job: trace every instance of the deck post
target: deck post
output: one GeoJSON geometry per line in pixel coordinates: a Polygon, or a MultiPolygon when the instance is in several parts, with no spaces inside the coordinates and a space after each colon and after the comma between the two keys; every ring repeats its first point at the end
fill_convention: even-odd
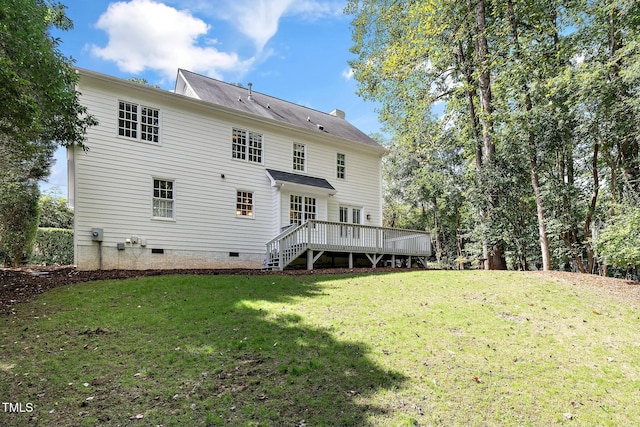
{"type": "Polygon", "coordinates": [[[351,252],[349,252],[349,268],[352,269],[354,268],[353,255],[353,253],[351,252]]]}
{"type": "Polygon", "coordinates": [[[410,256],[408,256],[408,268],[411,268],[412,262],[412,257],[410,256]]]}
{"type": "Polygon", "coordinates": [[[396,254],[392,255],[392,263],[391,267],[394,268],[396,267],[396,260],[395,255],[396,254]]]}
{"type": "Polygon", "coordinates": [[[381,260],[384,255],[385,254],[371,254],[365,253],[365,254],[368,258],[372,264],[372,268],[376,268],[377,267],[377,263],[381,260]]]}
{"type": "Polygon", "coordinates": [[[308,249],[307,252],[307,270],[313,270],[313,267],[316,261],[324,254],[324,250],[320,250],[314,255],[313,249],[308,249]]]}

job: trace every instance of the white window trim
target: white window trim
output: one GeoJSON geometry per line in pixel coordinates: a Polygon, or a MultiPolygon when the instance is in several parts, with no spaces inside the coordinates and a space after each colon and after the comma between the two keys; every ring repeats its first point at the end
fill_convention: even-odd
{"type": "Polygon", "coordinates": [[[308,160],[307,151],[307,145],[302,143],[294,142],[292,146],[292,164],[291,164],[293,172],[300,172],[307,173],[307,158],[308,160]],[[302,169],[295,169],[296,161],[296,155],[295,157],[296,150],[296,146],[302,146],[302,169]]]}
{"type": "Polygon", "coordinates": [[[256,216],[256,192],[252,190],[242,189],[236,189],[235,196],[235,204],[236,218],[238,218],[250,220],[254,220],[256,216]],[[239,192],[247,193],[251,193],[252,197],[251,198],[251,209],[252,215],[243,215],[238,212],[238,200],[237,200],[239,192]]]}
{"type": "Polygon", "coordinates": [[[290,223],[295,223],[291,221],[292,214],[291,204],[291,200],[294,196],[300,198],[300,211],[294,211],[299,213],[301,218],[300,217],[301,224],[306,222],[310,220],[309,216],[313,215],[313,219],[318,220],[318,213],[319,209],[318,204],[318,199],[316,196],[305,194],[289,194],[289,213],[290,223]],[[307,202],[307,199],[311,199],[314,201],[313,205],[314,211],[312,212],[306,209],[310,206],[307,202]]]}
{"type": "Polygon", "coordinates": [[[151,179],[151,220],[155,221],[170,222],[177,222],[177,196],[176,198],[177,190],[177,181],[172,178],[153,176],[151,179]],[[163,217],[155,216],[153,212],[153,207],[154,193],[155,187],[154,182],[155,180],[168,181],[172,182],[173,202],[172,212],[173,216],[171,218],[167,217],[163,217]]]}
{"type": "Polygon", "coordinates": [[[160,108],[122,99],[117,99],[116,104],[116,137],[119,138],[131,141],[135,141],[152,145],[157,146],[162,144],[162,112],[160,108]],[[119,134],[120,125],[119,127],[120,113],[120,102],[132,105],[136,105],[138,107],[136,125],[137,123],[136,132],[137,136],[135,138],[119,134]],[[141,138],[142,133],[141,128],[142,125],[141,120],[141,108],[146,108],[158,111],[158,142],[145,140],[141,138]]]}
{"type": "Polygon", "coordinates": [[[347,157],[345,153],[336,153],[336,179],[340,179],[345,180],[347,179],[347,157]],[[339,177],[338,174],[338,166],[343,166],[343,177],[339,177]],[[338,162],[338,155],[342,155],[344,160],[344,164],[343,165],[339,165],[338,162]]]}
{"type": "Polygon", "coordinates": [[[237,161],[250,164],[260,165],[264,165],[265,151],[265,141],[264,134],[259,132],[234,126],[231,130],[231,158],[233,161],[237,161]],[[233,136],[235,132],[244,132],[245,136],[244,154],[244,158],[234,157],[234,147],[233,136]],[[250,134],[256,135],[260,135],[260,162],[249,160],[250,154],[250,134]]]}

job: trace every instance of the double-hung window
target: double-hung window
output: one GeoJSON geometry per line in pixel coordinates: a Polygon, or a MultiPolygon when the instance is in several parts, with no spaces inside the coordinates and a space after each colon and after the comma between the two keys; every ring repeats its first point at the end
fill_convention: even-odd
{"type": "Polygon", "coordinates": [[[302,172],[306,171],[306,148],[304,144],[294,143],[293,146],[293,164],[292,166],[294,171],[302,171],[302,172]]]}
{"type": "Polygon", "coordinates": [[[290,223],[299,225],[306,221],[316,219],[317,209],[316,198],[298,195],[290,195],[290,223]]]}
{"type": "Polygon", "coordinates": [[[152,196],[153,214],[153,218],[170,219],[175,219],[175,211],[174,204],[175,200],[174,181],[154,178],[153,181],[153,198],[152,196]]]}
{"type": "Polygon", "coordinates": [[[156,143],[160,143],[160,110],[141,105],[125,101],[118,101],[118,135],[125,137],[148,142],[156,143]]]}
{"type": "Polygon", "coordinates": [[[337,153],[336,172],[337,172],[336,177],[339,179],[345,179],[346,177],[346,158],[345,154],[339,153],[337,153]]]}
{"type": "Polygon", "coordinates": [[[263,151],[263,146],[262,135],[260,134],[244,130],[234,128],[232,132],[232,158],[235,159],[242,160],[254,163],[262,163],[263,151]]]}
{"type": "Polygon", "coordinates": [[[236,208],[236,215],[239,217],[243,217],[252,218],[254,213],[254,197],[253,192],[243,191],[237,191],[236,208]]]}

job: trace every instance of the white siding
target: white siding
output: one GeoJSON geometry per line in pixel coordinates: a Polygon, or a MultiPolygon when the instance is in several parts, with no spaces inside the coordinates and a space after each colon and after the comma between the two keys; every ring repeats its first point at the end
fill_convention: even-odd
{"type": "Polygon", "coordinates": [[[103,268],[161,268],[235,266],[260,266],[266,244],[289,222],[289,192],[272,188],[265,167],[292,172],[292,145],[294,141],[307,144],[307,175],[325,178],[338,190],[334,197],[318,197],[318,219],[338,221],[338,204],[346,203],[363,207],[363,218],[371,214],[369,225],[381,225],[380,153],[345,142],[332,142],[326,135],[304,136],[278,125],[259,122],[210,107],[201,102],[124,82],[82,75],[79,87],[83,103],[100,123],[88,131],[87,150],[75,149],[76,262],[81,269],[98,268],[98,244],[91,241],[91,228],[104,229],[102,247],[103,268]],[[117,136],[117,119],[118,99],[160,109],[161,115],[160,144],[141,142],[117,136]],[[231,134],[234,127],[260,133],[263,137],[263,165],[231,159],[231,134]],[[152,200],[153,178],[174,180],[174,221],[152,219],[152,200]],[[255,218],[235,217],[236,190],[254,192],[255,218]],[[336,179],[336,152],[347,155],[347,180],[336,179]],[[147,245],[126,243],[132,237],[137,237],[147,245]],[[149,255],[152,248],[166,250],[163,255],[149,255]],[[125,250],[116,250],[117,243],[125,243],[125,250]],[[229,256],[229,252],[238,252],[238,256],[229,256]]]}

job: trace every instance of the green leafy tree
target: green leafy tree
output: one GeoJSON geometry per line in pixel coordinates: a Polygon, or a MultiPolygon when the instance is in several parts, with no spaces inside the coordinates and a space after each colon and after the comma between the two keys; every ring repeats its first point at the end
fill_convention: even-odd
{"type": "Polygon", "coordinates": [[[3,100],[3,107],[0,111],[0,134],[20,145],[35,141],[54,141],[59,144],[67,145],[75,143],[82,144],[87,127],[96,123],[94,118],[86,114],[86,108],[80,104],[75,87],[78,77],[73,67],[71,60],[63,56],[58,47],[60,40],[52,37],[49,32],[50,28],[55,27],[65,30],[71,28],[72,24],[64,14],[65,7],[59,3],[42,0],[1,0],[0,5],[0,96],[3,100]]]}
{"type": "Polygon", "coordinates": [[[55,194],[45,194],[40,196],[39,201],[39,227],[46,228],[73,229],[74,212],[67,206],[67,202],[65,198],[56,196],[55,194]]]}
{"type": "MultiPolygon", "coordinates": [[[[443,170],[440,158],[446,158],[463,178],[456,181],[462,195],[460,212],[467,212],[466,233],[469,248],[482,244],[484,257],[499,268],[504,254],[513,268],[529,268],[532,264],[544,269],[561,266],[571,260],[580,272],[595,272],[597,260],[592,243],[595,222],[605,221],[610,214],[604,206],[606,202],[623,200],[640,192],[639,118],[640,96],[640,3],[632,0],[556,1],[507,0],[398,2],[387,0],[350,0],[346,11],[353,15],[354,60],[352,64],[362,96],[381,102],[380,117],[393,135],[404,155],[395,155],[410,173],[403,181],[415,189],[393,199],[435,205],[430,200],[436,187],[453,185],[433,171],[443,170]],[[444,113],[440,118],[432,116],[433,106],[443,105],[444,113]],[[422,152],[430,153],[417,162],[410,157],[422,152]],[[445,156],[458,149],[459,157],[445,156]],[[444,134],[452,147],[442,143],[444,134]]],[[[451,234],[455,225],[441,222],[451,234]]],[[[394,212],[403,212],[396,202],[394,212]]]]}
{"type": "Polygon", "coordinates": [[[11,184],[0,186],[0,242],[0,262],[6,266],[12,266],[19,265],[29,260],[38,228],[38,201],[39,191],[36,183],[27,184],[15,182],[11,184]]]}
{"type": "Polygon", "coordinates": [[[72,61],[62,55],[58,48],[60,40],[51,36],[50,29],[56,27],[64,30],[71,28],[71,22],[64,13],[65,7],[57,2],[42,0],[0,0],[0,98],[3,104],[0,110],[0,192],[3,196],[3,205],[0,211],[0,232],[5,262],[20,263],[32,242],[32,224],[37,225],[37,181],[48,176],[56,146],[83,145],[86,128],[97,123],[80,103],[75,87],[78,77],[72,65],[72,61]],[[17,202],[13,208],[9,203],[10,199],[17,202]]]}
{"type": "Polygon", "coordinates": [[[640,208],[631,206],[627,206],[621,209],[619,213],[611,218],[608,224],[600,233],[594,244],[597,253],[602,257],[611,265],[622,268],[640,268],[640,208]]]}

